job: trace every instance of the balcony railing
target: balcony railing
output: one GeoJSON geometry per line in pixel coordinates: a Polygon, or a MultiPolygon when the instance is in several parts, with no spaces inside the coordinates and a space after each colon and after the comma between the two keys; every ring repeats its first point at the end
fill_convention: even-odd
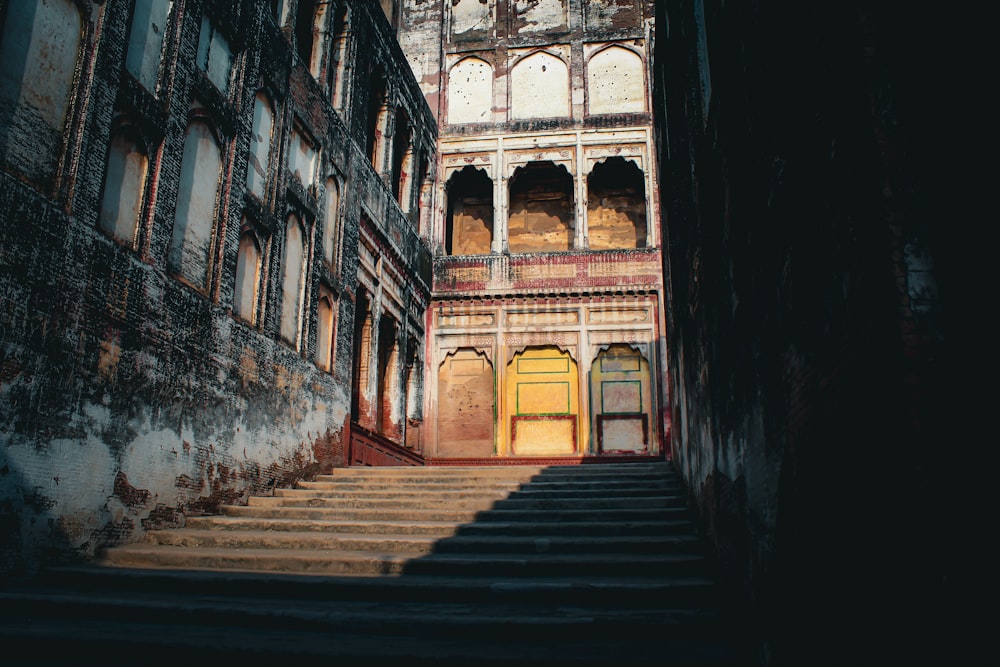
{"type": "Polygon", "coordinates": [[[594,291],[659,291],[662,285],[661,253],[659,249],[626,249],[611,251],[585,251],[558,253],[504,254],[435,257],[434,262],[433,290],[436,294],[515,293],[582,293],[594,291]]]}

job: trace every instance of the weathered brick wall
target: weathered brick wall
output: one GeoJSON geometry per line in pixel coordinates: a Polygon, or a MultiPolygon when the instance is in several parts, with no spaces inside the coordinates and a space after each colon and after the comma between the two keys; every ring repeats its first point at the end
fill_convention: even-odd
{"type": "Polygon", "coordinates": [[[943,548],[923,540],[922,526],[942,525],[948,498],[936,493],[935,466],[947,471],[947,454],[941,451],[944,325],[940,278],[941,244],[935,228],[930,156],[932,117],[918,92],[927,90],[918,73],[932,71],[915,36],[928,31],[903,3],[817,5],[686,0],[658,5],[657,25],[671,28],[657,37],[656,96],[662,176],[668,345],[671,371],[673,461],[683,474],[728,577],[753,611],[747,630],[759,641],[761,664],[792,666],[842,661],[887,664],[928,656],[934,620],[947,573],[943,548]]]}
{"type": "Polygon", "coordinates": [[[408,305],[421,314],[429,293],[429,252],[415,230],[416,212],[407,216],[363,152],[364,139],[353,119],[364,116],[366,105],[362,75],[374,58],[390,64],[393,103],[406,111],[415,150],[433,161],[437,129],[376,1],[351,2],[355,39],[349,52],[356,85],[340,111],[333,109],[325,83],[311,76],[295,49],[294,19],[284,30],[274,23],[269,2],[236,3],[176,2],[165,32],[164,67],[156,97],[123,71],[130,15],[129,2],[86,3],[93,44],[82,49],[75,92],[79,103],[67,126],[59,185],[33,183],[9,168],[0,174],[0,573],[32,568],[43,562],[92,556],[103,545],[139,539],[147,528],[182,523],[185,515],[208,512],[344,463],[343,440],[349,419],[360,216],[363,206],[390,261],[407,275],[408,293],[419,295],[408,305]],[[223,170],[206,288],[195,289],[167,272],[167,258],[171,237],[189,106],[196,101],[221,136],[223,170]],[[149,179],[135,249],[97,230],[112,119],[122,113],[139,126],[149,142],[149,179]],[[317,145],[316,184],[332,173],[341,179],[341,261],[330,269],[322,263],[323,190],[297,181],[286,169],[295,125],[305,128],[317,145]],[[291,210],[304,219],[307,233],[301,333],[294,345],[281,340],[281,255],[286,217],[291,210]],[[261,318],[254,326],[232,315],[239,237],[245,217],[263,237],[261,318]],[[267,195],[259,202],[245,188],[255,93],[262,85],[276,106],[267,195]],[[229,94],[220,93],[194,65],[202,13],[207,8],[230,39],[234,65],[229,94]],[[315,365],[319,285],[335,299],[333,368],[328,373],[315,365]]]}

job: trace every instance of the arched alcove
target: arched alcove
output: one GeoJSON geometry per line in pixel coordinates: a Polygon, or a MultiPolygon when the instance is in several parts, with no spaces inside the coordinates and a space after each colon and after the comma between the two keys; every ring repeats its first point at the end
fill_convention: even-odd
{"type": "Polygon", "coordinates": [[[647,231],[647,215],[644,174],[634,163],[619,157],[613,157],[596,165],[587,180],[588,192],[587,234],[589,248],[593,250],[641,248],[646,247],[647,231]]]}
{"type": "Polygon", "coordinates": [[[508,245],[510,252],[522,253],[531,252],[565,252],[573,248],[575,222],[574,189],[573,179],[564,166],[547,161],[529,163],[517,169],[510,181],[508,228],[508,245]]]}
{"type": "Polygon", "coordinates": [[[137,230],[143,202],[148,164],[147,150],[138,133],[126,125],[114,133],[110,143],[98,224],[98,228],[131,248],[135,247],[137,230]]]}
{"type": "Polygon", "coordinates": [[[596,441],[597,453],[622,453],[641,454],[650,453],[654,446],[653,432],[655,413],[649,363],[638,350],[623,344],[614,344],[600,351],[593,362],[590,375],[591,409],[592,426],[596,441]]]}
{"type": "Polygon", "coordinates": [[[63,147],[63,133],[72,96],[74,76],[83,40],[84,20],[76,3],[71,0],[53,0],[45,3],[24,1],[6,3],[0,35],[0,162],[14,169],[45,190],[54,184],[63,147]]]}
{"type": "Polygon", "coordinates": [[[448,354],[438,369],[437,456],[444,458],[475,458],[492,456],[494,452],[494,369],[486,355],[472,348],[461,348],[448,354]]]}
{"type": "Polygon", "coordinates": [[[560,58],[544,51],[539,51],[521,59],[512,67],[510,74],[511,100],[511,116],[515,119],[566,117],[570,116],[569,81],[568,67],[560,58]]]}
{"type": "Polygon", "coordinates": [[[281,309],[281,337],[298,349],[298,337],[300,329],[302,294],[305,260],[304,254],[305,246],[305,232],[297,215],[293,214],[287,218],[285,229],[284,250],[282,258],[281,309]]]}
{"type": "Polygon", "coordinates": [[[619,46],[612,46],[600,51],[591,57],[587,64],[587,81],[588,111],[591,115],[619,113],[640,113],[646,111],[646,98],[643,62],[639,55],[629,49],[619,46]]]}
{"type": "Polygon", "coordinates": [[[211,127],[204,121],[196,120],[188,126],[184,144],[174,223],[168,261],[169,270],[200,289],[206,288],[216,210],[218,184],[221,174],[222,159],[220,146],[211,127]]]}
{"type": "Polygon", "coordinates": [[[554,346],[529,347],[514,355],[506,370],[506,402],[509,427],[508,442],[510,454],[517,456],[564,456],[578,454],[580,441],[579,416],[579,375],[577,365],[569,353],[554,346]]]}
{"type": "Polygon", "coordinates": [[[256,235],[249,231],[244,231],[241,235],[238,250],[233,307],[234,314],[253,325],[258,323],[257,310],[262,254],[256,235]]]}
{"type": "Polygon", "coordinates": [[[493,182],[483,170],[468,166],[453,174],[447,185],[448,203],[445,235],[446,252],[451,255],[487,254],[491,252],[494,230],[493,182]]]}
{"type": "Polygon", "coordinates": [[[250,135],[250,150],[246,180],[248,189],[252,195],[261,200],[264,198],[268,174],[273,130],[274,110],[270,100],[264,92],[260,90],[254,98],[254,110],[253,123],[250,135]]]}
{"type": "Polygon", "coordinates": [[[451,68],[448,79],[448,96],[447,121],[452,124],[486,122],[492,121],[494,68],[487,62],[476,57],[468,57],[460,61],[451,68]]]}

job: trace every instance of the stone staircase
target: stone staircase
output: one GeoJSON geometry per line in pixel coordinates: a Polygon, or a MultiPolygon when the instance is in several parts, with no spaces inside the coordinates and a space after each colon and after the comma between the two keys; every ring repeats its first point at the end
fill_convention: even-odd
{"type": "Polygon", "coordinates": [[[30,582],[0,588],[0,636],[6,645],[30,650],[40,660],[73,656],[74,664],[89,655],[107,665],[108,649],[138,662],[233,658],[243,663],[294,657],[326,657],[340,665],[381,664],[405,659],[406,665],[652,665],[743,666],[737,635],[674,474],[666,463],[541,466],[350,468],[224,509],[221,516],[189,518],[184,528],[149,532],[146,542],[107,549],[93,566],[49,570],[30,582]]]}

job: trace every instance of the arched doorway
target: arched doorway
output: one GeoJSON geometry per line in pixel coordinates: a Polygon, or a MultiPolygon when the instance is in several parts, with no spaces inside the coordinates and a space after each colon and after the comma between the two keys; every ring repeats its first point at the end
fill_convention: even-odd
{"type": "Polygon", "coordinates": [[[627,345],[617,344],[600,351],[593,364],[590,376],[591,408],[594,435],[598,454],[616,453],[649,454],[655,440],[651,431],[654,426],[653,399],[649,364],[640,352],[627,345]]]}
{"type": "Polygon", "coordinates": [[[509,426],[507,443],[511,456],[570,456],[580,453],[579,402],[579,375],[577,365],[570,355],[554,346],[529,347],[515,355],[507,367],[506,380],[506,400],[509,426]]]}

